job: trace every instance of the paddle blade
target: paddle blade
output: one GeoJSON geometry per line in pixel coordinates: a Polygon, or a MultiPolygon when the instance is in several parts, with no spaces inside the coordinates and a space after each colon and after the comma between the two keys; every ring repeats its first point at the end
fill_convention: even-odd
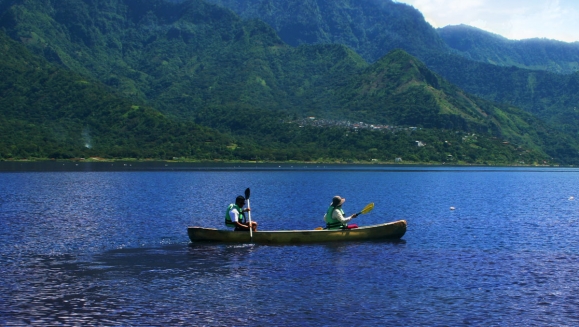
{"type": "Polygon", "coordinates": [[[368,205],[364,207],[360,213],[363,214],[365,214],[371,211],[374,207],[374,203],[369,203],[368,205]]]}
{"type": "Polygon", "coordinates": [[[247,201],[250,197],[250,188],[247,188],[245,191],[245,198],[247,201]]]}

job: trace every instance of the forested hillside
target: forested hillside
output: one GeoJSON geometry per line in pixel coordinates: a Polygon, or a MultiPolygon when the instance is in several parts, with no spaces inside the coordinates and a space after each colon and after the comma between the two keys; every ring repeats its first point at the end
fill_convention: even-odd
{"type": "MultiPolygon", "coordinates": [[[[57,156],[97,155],[164,158],[173,157],[243,160],[296,160],[351,161],[366,160],[391,161],[399,157],[411,161],[481,163],[555,162],[570,163],[577,160],[577,144],[530,115],[508,106],[499,106],[471,96],[452,86],[404,51],[394,51],[370,65],[345,45],[304,45],[293,47],[283,42],[272,28],[260,20],[243,20],[231,11],[199,0],[172,3],[161,0],[64,0],[56,2],[28,0],[11,6],[3,16],[2,27],[13,39],[25,45],[27,49],[61,67],[47,66],[50,71],[65,72],[73,77],[59,82],[41,72],[12,68],[27,66],[16,59],[21,55],[7,52],[4,91],[12,96],[3,98],[9,109],[1,108],[3,119],[21,127],[6,132],[16,138],[6,143],[2,156],[9,157],[27,144],[26,124],[38,124],[40,130],[55,120],[57,126],[65,126],[67,137],[53,148],[61,148],[88,135],[99,141],[93,145],[80,142],[81,150],[52,152],[57,156]],[[50,112],[53,107],[64,110],[44,123],[27,117],[50,112]],[[116,108],[113,112],[103,111],[103,104],[85,98],[97,94],[93,87],[104,94],[97,96],[116,108]],[[21,99],[29,114],[18,116],[15,99],[21,99]],[[137,114],[149,115],[142,124],[132,118],[137,114]],[[61,96],[60,86],[71,89],[66,97],[61,96]],[[10,83],[23,77],[18,87],[10,83]]],[[[52,156],[38,144],[35,156],[52,156]]]]}
{"type": "Polygon", "coordinates": [[[539,38],[520,40],[510,40],[498,35],[494,34],[466,25],[458,25],[456,26],[448,26],[438,29],[439,34],[448,45],[459,52],[465,58],[501,66],[515,66],[535,70],[542,70],[567,74],[579,71],[579,42],[571,43],[539,38]]]}
{"type": "Polygon", "coordinates": [[[75,158],[95,156],[137,158],[158,158],[167,159],[185,154],[191,158],[204,159],[231,157],[230,151],[223,151],[234,140],[210,129],[186,122],[182,123],[169,120],[157,111],[140,102],[122,98],[97,81],[57,67],[31,54],[21,45],[9,39],[4,33],[0,33],[0,158],[75,158]]]}
{"type": "MultiPolygon", "coordinates": [[[[393,50],[400,48],[423,60],[432,52],[451,52],[449,48],[434,29],[425,21],[421,13],[409,5],[388,0],[384,1],[368,0],[339,0],[335,1],[315,0],[207,0],[211,2],[230,8],[245,18],[259,18],[273,27],[284,41],[291,45],[310,44],[343,44],[351,48],[369,62],[374,62],[393,50]]],[[[179,2],[184,0],[173,0],[179,2]]]]}
{"type": "Polygon", "coordinates": [[[11,7],[10,18],[4,25],[12,37],[23,42],[33,51],[72,70],[94,77],[119,90],[123,95],[149,101],[165,113],[184,118],[192,118],[202,107],[219,105],[242,104],[269,110],[291,110],[297,106],[301,108],[320,107],[312,101],[314,96],[323,98],[328,86],[356,72],[359,67],[367,65],[358,55],[343,46],[337,45],[293,48],[282,42],[272,28],[260,21],[244,21],[228,10],[196,0],[174,5],[161,0],[141,1],[99,1],[63,0],[47,6],[33,6],[36,1],[30,0],[27,4],[11,7]]]}
{"type": "Polygon", "coordinates": [[[407,128],[378,131],[368,128],[358,130],[332,125],[323,127],[307,126],[281,121],[266,111],[244,106],[236,106],[233,113],[224,107],[207,108],[203,119],[220,121],[223,126],[230,126],[236,136],[228,136],[188,122],[177,122],[135,100],[124,99],[107,87],[93,80],[54,66],[30,53],[23,47],[0,33],[0,95],[0,159],[42,158],[67,159],[96,156],[106,158],[169,159],[176,157],[188,160],[255,160],[284,161],[288,160],[332,162],[336,161],[361,162],[375,160],[382,162],[391,161],[398,157],[404,158],[404,162],[460,162],[505,164],[522,162],[533,163],[552,162],[550,158],[531,148],[505,145],[492,137],[432,129],[411,131],[407,128]],[[416,147],[416,137],[428,146],[416,147]]]}
{"type": "Polygon", "coordinates": [[[579,135],[579,113],[577,109],[579,101],[579,73],[564,75],[543,71],[536,71],[512,67],[504,67],[478,62],[474,62],[456,55],[449,61],[449,55],[434,56],[428,60],[429,67],[436,71],[445,71],[445,78],[470,93],[479,95],[490,101],[514,105],[543,119],[559,129],[575,136],[579,135]]]}
{"type": "MultiPolygon", "coordinates": [[[[334,43],[347,45],[368,61],[374,62],[390,51],[399,48],[404,50],[424,61],[433,53],[437,54],[454,52],[468,59],[504,66],[514,66],[537,70],[545,70],[557,73],[567,73],[576,72],[579,68],[579,43],[568,43],[545,39],[532,39],[515,41],[466,25],[451,26],[435,29],[425,21],[423,15],[411,6],[389,0],[344,0],[334,1],[312,0],[207,0],[233,10],[245,18],[259,18],[271,25],[285,42],[293,45],[304,44],[321,44],[334,43]]],[[[171,0],[175,2],[182,2],[185,0],[171,0]]]]}
{"type": "Polygon", "coordinates": [[[578,45],[548,40],[510,41],[483,31],[463,27],[449,27],[437,31],[425,21],[420,12],[410,6],[387,0],[380,1],[368,0],[357,1],[349,0],[333,1],[307,0],[207,0],[230,8],[246,18],[260,18],[272,25],[285,42],[297,44],[341,43],[347,45],[372,63],[396,48],[401,48],[423,61],[429,68],[466,91],[489,100],[517,106],[561,127],[563,131],[579,132],[578,116],[576,112],[577,100],[576,77],[547,73],[543,71],[572,73],[577,70],[578,45]],[[356,26],[362,26],[363,32],[356,32],[356,26]],[[508,66],[537,69],[513,69],[508,66]]]}

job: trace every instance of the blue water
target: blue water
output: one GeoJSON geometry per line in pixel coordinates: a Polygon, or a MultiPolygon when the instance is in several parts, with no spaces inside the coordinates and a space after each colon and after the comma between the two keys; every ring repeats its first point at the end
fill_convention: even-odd
{"type": "Polygon", "coordinates": [[[12,164],[0,173],[0,326],[73,326],[90,325],[113,326],[436,326],[577,326],[579,322],[579,169],[559,168],[490,168],[339,166],[226,166],[204,167],[182,164],[91,164],[12,164]],[[323,215],[334,194],[346,197],[345,213],[353,213],[373,201],[376,209],[354,221],[362,226],[406,218],[409,230],[400,242],[364,242],[291,246],[190,244],[186,232],[187,226],[221,227],[226,205],[250,186],[252,217],[263,230],[315,228],[322,225],[323,215]]]}

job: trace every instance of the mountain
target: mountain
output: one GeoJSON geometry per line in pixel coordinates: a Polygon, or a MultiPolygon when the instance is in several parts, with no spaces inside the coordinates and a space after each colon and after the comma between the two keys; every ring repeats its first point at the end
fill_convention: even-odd
{"type": "MultiPolygon", "coordinates": [[[[454,53],[469,59],[504,66],[514,66],[536,70],[545,70],[557,73],[571,73],[579,70],[579,42],[569,43],[544,39],[532,39],[515,41],[466,25],[451,26],[435,29],[425,21],[423,15],[412,6],[390,0],[340,0],[336,1],[316,0],[207,0],[231,9],[243,17],[249,19],[257,18],[266,22],[274,28],[285,42],[291,45],[308,44],[344,44],[351,48],[368,61],[373,62],[392,50],[400,48],[426,62],[431,54],[454,53]]],[[[172,0],[177,3],[184,0],[172,0]]]]}
{"type": "MultiPolygon", "coordinates": [[[[182,128],[198,128],[199,124],[219,130],[208,143],[217,146],[204,152],[205,158],[289,160],[392,160],[400,155],[415,161],[446,161],[450,156],[458,161],[476,163],[502,163],[558,161],[568,163],[577,160],[576,144],[529,115],[509,106],[499,106],[466,94],[448,83],[406,52],[394,51],[370,65],[347,46],[335,44],[303,45],[293,47],[283,42],[270,26],[259,20],[244,20],[231,11],[199,0],[172,3],[160,0],[63,0],[56,2],[41,0],[28,0],[13,5],[6,11],[0,24],[9,35],[35,54],[90,81],[100,81],[103,90],[107,90],[122,103],[131,104],[116,115],[104,115],[93,123],[111,124],[118,121],[120,131],[133,131],[134,125],[122,127],[123,117],[130,116],[131,108],[151,108],[147,112],[173,127],[158,136],[161,140],[173,134],[182,135],[182,128]],[[390,126],[385,132],[371,128],[338,127],[348,120],[390,126]],[[310,116],[325,118],[325,128],[302,124],[300,119],[310,116]],[[416,147],[416,140],[426,140],[427,147],[416,147]]],[[[179,142],[175,156],[192,156],[189,142],[179,142]]],[[[25,90],[17,96],[34,99],[37,93],[25,90]]],[[[107,144],[122,142],[121,134],[116,134],[107,144]]],[[[66,114],[75,117],[75,106],[67,106],[66,114]]],[[[70,124],[71,128],[85,123],[82,117],[70,124]]],[[[27,104],[32,115],[35,111],[33,104],[27,104]]],[[[148,137],[146,142],[155,143],[156,137],[148,137]]],[[[37,76],[37,80],[44,81],[47,77],[37,76]]],[[[52,105],[47,101],[46,110],[52,105]]]]}
{"type": "Polygon", "coordinates": [[[208,1],[231,9],[246,19],[258,18],[272,26],[286,43],[295,46],[302,44],[342,44],[351,48],[369,62],[374,62],[392,50],[400,48],[422,60],[432,52],[450,52],[449,48],[440,37],[435,29],[428,24],[421,13],[409,5],[388,0],[383,1],[373,0],[337,0],[333,1],[323,0],[208,0],[208,1]]]}
{"type": "Polygon", "coordinates": [[[446,55],[432,55],[428,61],[429,68],[435,71],[445,71],[444,77],[452,83],[460,87],[467,92],[478,95],[490,101],[509,104],[523,109],[546,121],[559,129],[575,135],[579,132],[579,113],[576,106],[579,101],[579,73],[564,75],[538,70],[531,70],[514,67],[503,67],[485,63],[472,61],[457,55],[452,56],[446,55]]]}
{"type": "Polygon", "coordinates": [[[532,148],[536,146],[539,139],[550,144],[540,142],[544,150],[552,156],[573,157],[576,152],[573,148],[574,141],[550,128],[535,117],[515,107],[488,102],[465,92],[428,69],[425,64],[401,50],[395,50],[351,79],[348,84],[340,89],[339,93],[343,95],[344,106],[353,112],[358,112],[379,121],[384,121],[397,125],[416,125],[430,128],[458,130],[496,136],[532,148]]]}
{"type": "MultiPolygon", "coordinates": [[[[358,75],[352,78],[346,87],[341,88],[340,93],[344,95],[345,103],[352,111],[362,111],[382,117],[373,117],[373,120],[383,120],[398,125],[419,125],[424,127],[454,129],[481,132],[487,132],[492,129],[500,130],[499,126],[492,126],[497,122],[492,111],[484,110],[494,105],[480,100],[466,93],[429,70],[423,63],[402,50],[395,50],[367,68],[358,75]]],[[[501,110],[495,106],[493,110],[501,110]]]]}
{"type": "MultiPolygon", "coordinates": [[[[410,161],[448,160],[445,153],[451,153],[460,159],[460,149],[419,148],[414,145],[413,137],[437,138],[436,132],[396,133],[381,133],[366,129],[350,133],[341,128],[319,128],[280,121],[279,116],[249,106],[236,103],[232,109],[226,106],[207,108],[205,118],[217,117],[215,121],[230,127],[235,136],[220,133],[187,121],[181,122],[166,116],[136,99],[129,99],[97,81],[51,64],[0,32],[0,109],[0,160],[9,159],[51,158],[60,159],[95,157],[113,158],[168,159],[178,157],[190,160],[318,160],[331,161],[390,160],[401,156],[410,161]]],[[[514,162],[521,159],[513,149],[495,144],[485,145],[486,138],[475,141],[489,151],[481,155],[473,154],[465,160],[477,162],[514,162]]],[[[540,162],[547,158],[539,152],[534,151],[521,158],[527,162],[540,162]]]]}
{"type": "Polygon", "coordinates": [[[192,159],[232,158],[231,151],[222,151],[233,142],[232,138],[207,128],[186,122],[182,123],[173,121],[139,101],[130,100],[116,95],[111,89],[96,81],[53,65],[41,58],[32,54],[22,45],[12,40],[0,31],[0,117],[0,158],[76,158],[92,156],[146,158],[150,157],[167,159],[186,154],[192,159]]]}
{"type": "Polygon", "coordinates": [[[123,95],[148,101],[165,113],[183,118],[191,118],[203,107],[236,103],[273,110],[290,110],[295,107],[317,107],[310,98],[312,94],[320,96],[325,93],[324,88],[342,79],[366,64],[357,54],[343,46],[335,45],[294,48],[282,42],[273,29],[261,21],[244,21],[228,10],[197,0],[174,4],[163,1],[93,1],[63,0],[44,6],[33,7],[35,0],[11,8],[3,25],[13,38],[22,41],[31,51],[72,70],[90,76],[118,89],[123,95]]]}
{"type": "MultiPolygon", "coordinates": [[[[40,9],[28,5],[12,6],[12,24],[5,24],[14,38],[19,39],[33,51],[72,70],[94,77],[119,90],[124,95],[148,101],[164,113],[180,117],[204,119],[197,113],[207,107],[225,106],[232,104],[302,115],[329,115],[338,109],[346,119],[369,119],[371,123],[410,124],[421,126],[445,127],[442,122],[433,123],[432,118],[407,121],[385,116],[376,110],[366,112],[341,110],[352,106],[342,94],[350,94],[342,89],[364,69],[388,68],[398,62],[411,62],[415,64],[396,71],[389,83],[397,88],[400,81],[416,71],[432,80],[438,80],[423,64],[416,68],[416,60],[397,51],[370,66],[355,53],[343,45],[287,46],[268,25],[256,20],[244,21],[228,10],[198,0],[173,3],[161,1],[127,1],[63,0],[40,9]]],[[[454,106],[451,113],[459,115],[466,107],[454,106]]],[[[447,97],[464,97],[453,90],[447,97]]],[[[389,94],[385,85],[381,85],[383,94],[389,94]]],[[[400,92],[397,97],[406,98],[411,96],[400,92]]],[[[398,103],[393,99],[383,99],[389,103],[398,103]]]]}
{"type": "Polygon", "coordinates": [[[579,71],[579,42],[569,43],[554,40],[534,38],[517,41],[507,39],[499,35],[493,34],[477,28],[466,25],[455,25],[437,29],[439,34],[446,43],[450,47],[466,58],[501,66],[515,66],[535,70],[543,70],[558,73],[568,74],[579,71]]]}
{"type": "Polygon", "coordinates": [[[499,36],[464,26],[443,28],[437,31],[425,21],[421,13],[413,7],[388,0],[381,1],[371,0],[346,0],[334,1],[310,0],[208,0],[233,10],[243,17],[262,19],[272,25],[283,40],[291,44],[312,44],[335,43],[346,44],[370,62],[378,60],[387,53],[397,48],[402,49],[424,62],[430,69],[467,92],[489,100],[516,106],[560,127],[564,131],[576,134],[579,130],[579,120],[576,114],[577,99],[576,75],[560,75],[551,71],[570,73],[577,70],[577,44],[546,40],[509,41],[499,36]],[[364,32],[356,32],[357,25],[364,32]]]}
{"type": "MultiPolygon", "coordinates": [[[[218,122],[207,121],[206,107],[229,107],[239,105],[271,111],[282,111],[281,116],[297,116],[327,115],[343,106],[340,95],[334,91],[368,65],[361,57],[344,45],[326,44],[293,47],[285,44],[271,27],[259,20],[243,20],[231,11],[198,0],[170,3],[163,1],[64,0],[36,7],[32,1],[12,6],[3,25],[13,38],[21,41],[35,53],[77,72],[93,77],[118,90],[125,96],[146,101],[166,114],[184,119],[196,119],[212,126],[230,130],[236,126],[223,126],[222,119],[218,122]]],[[[348,113],[346,119],[361,119],[348,113]]]]}

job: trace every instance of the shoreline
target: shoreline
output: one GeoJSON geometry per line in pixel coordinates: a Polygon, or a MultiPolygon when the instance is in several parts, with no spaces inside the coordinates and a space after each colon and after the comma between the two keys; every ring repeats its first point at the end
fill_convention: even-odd
{"type": "Polygon", "coordinates": [[[177,159],[160,159],[110,158],[92,157],[87,159],[83,158],[59,159],[38,158],[30,159],[0,159],[0,165],[13,164],[53,164],[57,163],[92,164],[96,163],[127,164],[137,164],[141,165],[146,164],[156,165],[161,164],[172,164],[202,166],[238,165],[242,166],[255,165],[269,166],[270,165],[297,165],[304,166],[311,165],[350,166],[372,166],[377,167],[381,166],[398,167],[416,167],[420,166],[441,167],[532,167],[559,168],[573,168],[576,166],[570,165],[548,164],[540,164],[534,163],[530,164],[516,163],[509,164],[489,162],[479,163],[457,162],[409,162],[379,161],[342,161],[338,160],[328,161],[274,161],[252,160],[247,161],[237,160],[209,160],[177,159]]]}

